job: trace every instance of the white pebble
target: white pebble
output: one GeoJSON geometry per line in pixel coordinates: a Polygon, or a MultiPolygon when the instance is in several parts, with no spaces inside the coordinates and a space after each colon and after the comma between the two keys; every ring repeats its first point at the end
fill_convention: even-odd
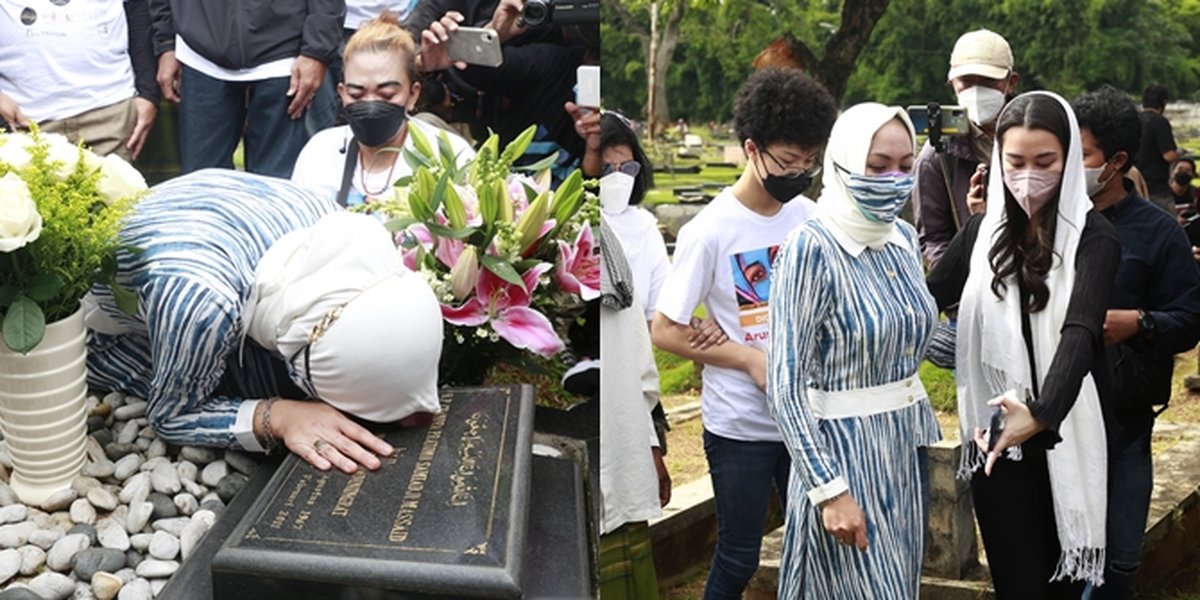
{"type": "Polygon", "coordinates": [[[134,419],[146,415],[147,402],[140,400],[138,401],[128,401],[125,405],[115,409],[114,414],[115,418],[122,421],[134,419]]]}
{"type": "Polygon", "coordinates": [[[139,577],[152,578],[169,577],[179,569],[179,562],[171,560],[167,561],[154,559],[145,559],[134,570],[139,577]]]}
{"type": "Polygon", "coordinates": [[[7,548],[16,548],[26,544],[30,536],[37,528],[34,523],[26,521],[21,523],[0,526],[0,547],[7,548]]]}
{"type": "Polygon", "coordinates": [[[97,600],[88,582],[80,581],[76,580],[74,590],[70,600],[97,600]]]}
{"type": "Polygon", "coordinates": [[[0,583],[6,582],[21,571],[22,559],[20,552],[15,549],[5,549],[0,552],[0,583]]]}
{"type": "Polygon", "coordinates": [[[50,528],[36,529],[28,535],[27,539],[29,543],[46,550],[52,547],[57,541],[63,537],[64,533],[62,530],[50,528]]]}
{"type": "Polygon", "coordinates": [[[98,571],[92,576],[91,584],[93,593],[98,600],[111,600],[116,597],[124,583],[121,578],[113,574],[102,571],[98,571]]]}
{"type": "Polygon", "coordinates": [[[131,534],[140,532],[146,527],[153,512],[153,504],[146,502],[142,502],[130,506],[129,512],[126,522],[126,530],[131,534]]]}
{"type": "Polygon", "coordinates": [[[179,492],[182,488],[182,486],[179,475],[169,462],[155,467],[151,474],[151,484],[155,491],[168,495],[173,495],[179,492]]]}
{"type": "Polygon", "coordinates": [[[174,560],[180,551],[180,541],[173,535],[164,531],[157,531],[153,536],[148,551],[149,555],[155,558],[163,560],[174,560]]]}
{"type": "Polygon", "coordinates": [[[127,585],[137,579],[136,573],[133,568],[126,567],[119,570],[113,574],[117,576],[122,580],[124,585],[127,585]]]}
{"type": "Polygon", "coordinates": [[[166,586],[169,582],[169,579],[151,579],[150,582],[152,594],[157,597],[166,586]]]}
{"type": "Polygon", "coordinates": [[[199,508],[199,504],[194,495],[187,493],[181,493],[172,498],[175,505],[183,515],[190,516],[199,508]]]}
{"type": "Polygon", "coordinates": [[[102,487],[97,487],[87,492],[87,499],[96,509],[107,511],[112,511],[116,509],[119,504],[115,495],[110,491],[102,487]]]}
{"type": "MultiPolygon", "coordinates": [[[[135,440],[134,444],[140,452],[148,452],[151,445],[151,440],[146,438],[140,437],[135,440]]],[[[163,456],[158,456],[157,459],[163,456]]]]}
{"type": "Polygon", "coordinates": [[[71,486],[80,496],[84,496],[92,489],[102,485],[100,481],[94,477],[90,476],[80,476],[72,480],[71,486]]]}
{"type": "Polygon", "coordinates": [[[121,589],[118,595],[118,600],[151,600],[153,596],[150,584],[146,579],[138,578],[125,584],[121,589]]]}
{"type": "Polygon", "coordinates": [[[88,436],[85,442],[85,450],[88,456],[91,461],[96,461],[109,460],[103,448],[94,437],[88,436]]]}
{"type": "Polygon", "coordinates": [[[65,536],[55,543],[47,553],[46,562],[47,566],[54,571],[65,572],[71,569],[71,560],[76,554],[89,546],[89,539],[86,534],[78,533],[65,536]]]}
{"type": "Polygon", "coordinates": [[[216,515],[212,511],[205,509],[201,509],[194,513],[191,518],[194,521],[199,521],[205,524],[206,529],[212,527],[216,520],[216,515]]]}
{"type": "Polygon", "coordinates": [[[200,484],[190,480],[184,479],[182,482],[184,491],[195,497],[199,497],[208,493],[208,489],[200,484]]]}
{"type": "Polygon", "coordinates": [[[142,465],[139,470],[143,472],[150,472],[161,465],[165,464],[170,465],[170,458],[163,456],[165,457],[157,457],[146,460],[142,465]]]}
{"type": "Polygon", "coordinates": [[[139,427],[135,421],[128,421],[121,426],[119,431],[116,435],[116,442],[123,444],[131,444],[136,440],[139,427]]]}
{"type": "Polygon", "coordinates": [[[84,466],[81,472],[83,476],[99,479],[107,478],[113,476],[115,469],[114,463],[110,460],[105,459],[104,461],[87,462],[84,466]]]}
{"type": "Polygon", "coordinates": [[[182,560],[187,560],[193,551],[203,538],[208,529],[207,525],[202,521],[191,521],[184,529],[180,536],[180,548],[182,560]]]}
{"type": "Polygon", "coordinates": [[[18,497],[8,484],[7,482],[0,482],[0,506],[6,506],[18,503],[20,502],[18,497]]]}
{"type": "Polygon", "coordinates": [[[125,395],[121,392],[110,392],[102,398],[102,403],[107,404],[114,408],[124,405],[125,401],[125,395]]]}
{"type": "Polygon", "coordinates": [[[89,501],[85,498],[79,498],[70,504],[70,517],[72,522],[78,524],[94,524],[97,515],[95,509],[89,501]]]}
{"type": "Polygon", "coordinates": [[[180,536],[184,528],[187,524],[191,522],[191,519],[187,517],[175,517],[171,518],[160,519],[152,523],[152,526],[155,531],[164,531],[176,537],[180,536]]]}
{"type": "Polygon", "coordinates": [[[154,439],[150,444],[146,451],[148,457],[152,458],[167,455],[167,447],[165,442],[160,439],[154,439]]]}
{"type": "Polygon", "coordinates": [[[212,448],[195,446],[183,446],[180,451],[180,458],[198,464],[207,464],[212,462],[219,457],[218,451],[212,448]]]}
{"type": "Polygon", "coordinates": [[[176,470],[181,480],[189,480],[196,481],[199,471],[199,469],[196,464],[186,460],[183,460],[176,465],[176,470]]]}
{"type": "Polygon", "coordinates": [[[138,551],[144,553],[148,550],[151,541],[154,535],[150,533],[139,533],[130,536],[130,542],[133,548],[138,551]]]}
{"type": "Polygon", "coordinates": [[[67,509],[74,500],[78,497],[78,493],[73,489],[69,487],[51,494],[41,505],[41,508],[47,512],[51,512],[67,509]]]}
{"type": "Polygon", "coordinates": [[[47,554],[43,549],[37,546],[27,545],[16,550],[20,553],[21,558],[20,573],[27,576],[37,573],[45,563],[47,554]]]}
{"type": "Polygon", "coordinates": [[[114,477],[120,481],[124,481],[136,473],[142,462],[142,458],[136,452],[123,457],[116,462],[114,472],[114,477]]]}
{"type": "Polygon", "coordinates": [[[128,479],[118,495],[119,500],[123,503],[132,505],[137,503],[144,502],[151,490],[150,477],[148,473],[139,473],[128,479]]]}
{"type": "Polygon", "coordinates": [[[28,513],[28,508],[22,504],[11,504],[0,509],[0,524],[15,523],[26,520],[28,513]]]}
{"type": "Polygon", "coordinates": [[[222,478],[228,474],[228,464],[223,460],[219,460],[210,463],[205,466],[200,475],[200,481],[210,487],[216,487],[222,478]]]}
{"type": "Polygon", "coordinates": [[[47,600],[64,600],[70,596],[75,591],[75,581],[70,577],[57,573],[49,572],[45,572],[32,579],[29,583],[30,589],[47,600]]]}
{"type": "Polygon", "coordinates": [[[128,550],[131,544],[129,536],[124,527],[117,523],[110,523],[102,528],[98,528],[98,542],[102,547],[116,549],[122,551],[128,550]]]}

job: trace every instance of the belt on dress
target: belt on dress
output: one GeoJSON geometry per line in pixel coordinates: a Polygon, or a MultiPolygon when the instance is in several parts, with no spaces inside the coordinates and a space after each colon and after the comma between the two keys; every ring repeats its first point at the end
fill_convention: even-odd
{"type": "Polygon", "coordinates": [[[916,373],[912,376],[884,385],[840,391],[831,391],[808,388],[807,395],[813,415],[823,419],[833,419],[865,416],[893,411],[916,403],[927,396],[925,389],[920,378],[916,373]]]}

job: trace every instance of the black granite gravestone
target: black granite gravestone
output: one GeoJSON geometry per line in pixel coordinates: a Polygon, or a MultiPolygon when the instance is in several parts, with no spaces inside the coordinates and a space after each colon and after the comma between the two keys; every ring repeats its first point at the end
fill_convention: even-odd
{"type": "Polygon", "coordinates": [[[353,477],[336,471],[320,472],[295,456],[288,456],[212,561],[213,595],[219,600],[246,598],[383,598],[408,600],[442,598],[519,598],[522,594],[524,544],[529,503],[533,398],[530,386],[447,389],[442,396],[442,410],[429,427],[383,432],[384,438],[398,450],[377,472],[358,471],[353,477]]]}

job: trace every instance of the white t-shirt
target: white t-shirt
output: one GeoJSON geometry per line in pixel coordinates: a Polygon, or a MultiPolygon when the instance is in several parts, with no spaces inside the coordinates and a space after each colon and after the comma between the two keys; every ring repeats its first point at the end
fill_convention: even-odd
{"type": "Polygon", "coordinates": [[[404,22],[416,7],[419,0],[346,0],[346,16],[344,22],[344,28],[358,30],[364,22],[377,18],[382,10],[389,10],[398,15],[400,22],[404,22]]]}
{"type": "Polygon", "coordinates": [[[606,214],[606,220],[621,242],[627,257],[634,281],[634,291],[639,304],[645,308],[646,321],[652,320],[659,294],[670,268],[670,264],[662,235],[658,228],[658,221],[650,212],[639,206],[630,206],[617,215],[606,214]]]}
{"type": "Polygon", "coordinates": [[[176,57],[181,63],[209,77],[223,81],[234,82],[247,82],[286,77],[290,77],[292,65],[297,60],[295,56],[282,58],[263,64],[241,69],[231,69],[217,65],[189,46],[181,35],[176,35],[175,47],[176,57]]]}
{"type": "MultiPolygon", "coordinates": [[[[297,159],[291,179],[298,184],[331,199],[336,197],[342,181],[345,162],[344,149],[352,136],[349,126],[345,125],[321,130],[307,142],[297,159]]],[[[402,156],[396,158],[389,182],[387,172],[370,174],[364,178],[361,155],[356,165],[347,202],[351,205],[362,203],[369,193],[377,195],[389,190],[397,180],[412,174],[412,170],[402,156]],[[363,189],[364,180],[367,189],[363,189]]],[[[431,144],[436,144],[437,136],[445,132],[461,166],[473,159],[475,152],[466,141],[456,134],[439,129],[420,120],[411,117],[407,119],[408,127],[418,127],[431,144]]],[[[411,135],[407,135],[404,147],[415,151],[411,135]]]]}
{"type": "MultiPolygon", "coordinates": [[[[728,187],[694,218],[681,228],[675,249],[674,262],[657,304],[657,310],[673,321],[686,325],[696,307],[704,303],[708,313],[729,337],[729,342],[751,345],[766,351],[769,345],[768,310],[771,265],[780,245],[790,231],[807,221],[815,211],[816,204],[802,195],[784,205],[776,215],[768,217],[752,211],[735,198],[728,187]]],[[[703,370],[702,413],[704,427],[715,435],[742,441],[781,441],[778,428],[768,409],[764,392],[758,388],[749,374],[741,370],[705,365],[703,370]]]]}
{"type": "Polygon", "coordinates": [[[0,91],[11,97],[29,119],[36,122],[70,117],[128,99],[135,95],[134,76],[128,52],[128,36],[123,0],[77,0],[70,2],[43,0],[0,0],[0,91]]]}

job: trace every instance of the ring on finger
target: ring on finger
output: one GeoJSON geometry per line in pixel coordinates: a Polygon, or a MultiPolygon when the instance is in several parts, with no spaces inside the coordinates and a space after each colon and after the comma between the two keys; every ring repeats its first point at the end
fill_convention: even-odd
{"type": "Polygon", "coordinates": [[[314,450],[320,455],[323,448],[329,445],[329,442],[323,439],[319,438],[313,443],[314,450]]]}

